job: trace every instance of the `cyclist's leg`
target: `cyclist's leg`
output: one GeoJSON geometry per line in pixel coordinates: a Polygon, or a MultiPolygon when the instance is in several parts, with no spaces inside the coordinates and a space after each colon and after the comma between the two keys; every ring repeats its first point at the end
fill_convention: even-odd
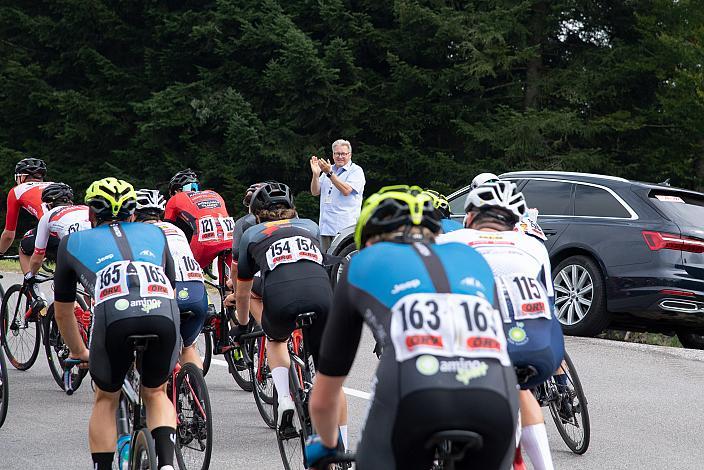
{"type": "Polygon", "coordinates": [[[545,425],[542,411],[533,393],[528,390],[521,390],[519,393],[519,399],[521,414],[522,429],[521,440],[521,445],[528,455],[533,465],[536,470],[553,470],[552,459],[545,425]]]}
{"type": "Polygon", "coordinates": [[[96,388],[95,401],[89,424],[89,443],[94,462],[99,470],[110,469],[116,446],[116,423],[115,419],[121,386],[132,361],[132,351],[127,347],[125,339],[131,332],[122,321],[115,321],[108,328],[104,309],[100,307],[96,309],[90,345],[90,372],[96,388]]]}
{"type": "Polygon", "coordinates": [[[21,269],[23,273],[27,273],[30,268],[30,262],[31,256],[34,251],[36,235],[36,227],[26,232],[20,242],[18,251],[19,257],[19,261],[21,269]]]}
{"type": "Polygon", "coordinates": [[[202,329],[207,315],[208,303],[207,294],[203,283],[199,281],[190,281],[186,282],[176,282],[175,290],[180,312],[188,311],[192,312],[192,315],[182,320],[180,326],[180,331],[183,342],[183,348],[181,352],[180,361],[182,364],[188,362],[192,363],[201,369],[203,368],[202,360],[195,346],[195,342],[202,329]]]}
{"type": "Polygon", "coordinates": [[[148,322],[142,319],[144,334],[155,334],[159,335],[159,341],[149,345],[143,356],[142,371],[142,395],[147,409],[147,425],[155,441],[159,469],[169,465],[173,467],[176,429],[176,410],[166,394],[166,383],[176,363],[180,349],[180,339],[177,318],[178,312],[172,311],[172,319],[165,316],[150,316],[148,322]]]}

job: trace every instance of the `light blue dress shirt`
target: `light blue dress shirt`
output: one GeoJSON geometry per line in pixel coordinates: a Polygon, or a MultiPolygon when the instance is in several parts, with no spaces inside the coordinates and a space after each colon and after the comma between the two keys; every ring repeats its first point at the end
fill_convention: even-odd
{"type": "Polygon", "coordinates": [[[332,169],[340,180],[351,186],[353,190],[349,196],[345,196],[336,188],[325,174],[319,175],[320,189],[320,204],[319,223],[321,235],[333,236],[343,229],[356,223],[360,214],[364,187],[366,182],[363,170],[360,166],[351,161],[339,169],[335,164],[332,169]]]}

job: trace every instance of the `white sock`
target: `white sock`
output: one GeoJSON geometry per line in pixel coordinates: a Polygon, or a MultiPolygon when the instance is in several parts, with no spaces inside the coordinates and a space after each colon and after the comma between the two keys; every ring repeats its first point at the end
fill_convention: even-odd
{"type": "Polygon", "coordinates": [[[290,397],[289,380],[289,372],[288,368],[284,367],[276,367],[271,371],[274,383],[277,393],[280,398],[285,396],[290,397]]]}
{"type": "Polygon", "coordinates": [[[345,450],[349,450],[348,443],[348,425],[340,425],[339,428],[345,450]]]}
{"type": "Polygon", "coordinates": [[[554,469],[550,451],[546,428],[544,423],[543,423],[523,427],[521,439],[521,445],[528,455],[535,469],[536,470],[552,470],[554,469]]]}
{"type": "Polygon", "coordinates": [[[174,467],[170,465],[165,465],[167,466],[163,466],[158,470],[174,470],[174,467]]]}

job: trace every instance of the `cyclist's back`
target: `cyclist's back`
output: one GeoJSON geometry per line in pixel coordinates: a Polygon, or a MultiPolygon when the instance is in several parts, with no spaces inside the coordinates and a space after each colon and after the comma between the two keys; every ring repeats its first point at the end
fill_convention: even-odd
{"type": "Polygon", "coordinates": [[[172,195],[166,205],[164,219],[173,223],[184,231],[189,240],[194,257],[201,267],[207,267],[220,252],[230,248],[234,226],[234,221],[228,214],[225,202],[217,192],[210,190],[199,191],[196,175],[192,171],[187,170],[176,174],[170,184],[170,191],[172,195]],[[182,181],[192,181],[186,183],[182,181]]]}
{"type": "Polygon", "coordinates": [[[459,244],[405,243],[380,241],[363,249],[351,260],[335,290],[333,309],[326,328],[321,354],[319,372],[327,376],[339,377],[349,373],[359,342],[363,323],[367,323],[384,349],[375,378],[374,394],[357,454],[358,469],[385,468],[426,469],[431,467],[434,454],[425,445],[434,433],[445,430],[467,430],[479,433],[484,438],[484,447],[458,464],[458,468],[507,468],[513,456],[518,408],[515,377],[508,356],[500,314],[493,307],[497,302],[491,269],[477,252],[459,244]]]}

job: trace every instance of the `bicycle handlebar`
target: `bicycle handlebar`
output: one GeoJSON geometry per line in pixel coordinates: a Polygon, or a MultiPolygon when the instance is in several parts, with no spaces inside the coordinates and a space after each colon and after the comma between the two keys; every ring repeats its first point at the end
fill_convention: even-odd
{"type": "Polygon", "coordinates": [[[74,392],[73,383],[73,378],[71,373],[71,369],[75,366],[87,363],[87,362],[80,359],[71,358],[67,358],[64,360],[63,369],[64,367],[63,378],[64,388],[67,395],[71,396],[74,392]]]}
{"type": "Polygon", "coordinates": [[[19,256],[17,255],[0,255],[0,260],[19,260],[19,256]]]}

